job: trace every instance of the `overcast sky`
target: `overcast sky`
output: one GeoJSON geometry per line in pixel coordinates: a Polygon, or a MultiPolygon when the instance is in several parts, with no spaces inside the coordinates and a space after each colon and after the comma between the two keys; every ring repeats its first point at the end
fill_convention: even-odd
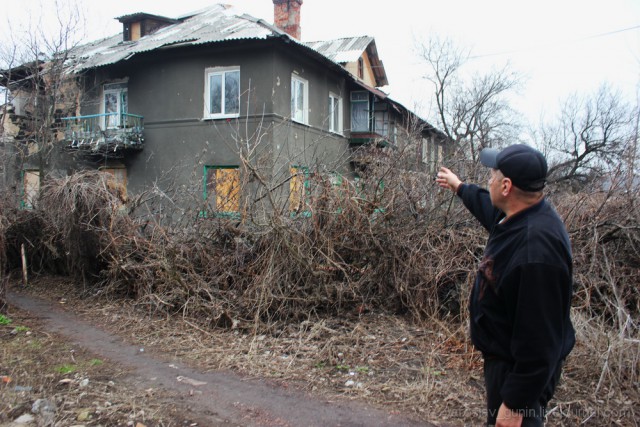
{"type": "MultiPolygon", "coordinates": [[[[547,118],[557,112],[560,101],[572,93],[593,93],[605,82],[622,91],[630,101],[637,101],[640,78],[640,0],[543,0],[524,2],[509,0],[452,0],[442,1],[412,0],[304,0],[302,7],[302,41],[309,41],[363,35],[374,36],[390,82],[386,90],[392,98],[417,111],[427,119],[433,90],[423,78],[427,67],[417,60],[414,51],[415,40],[423,40],[434,34],[453,39],[458,45],[469,47],[474,58],[470,64],[486,69],[490,67],[500,68],[507,64],[527,79],[522,95],[513,102],[532,122],[542,114],[547,118]]],[[[160,1],[156,0],[58,0],[61,4],[76,3],[84,12],[87,24],[86,41],[121,32],[121,24],[113,18],[130,13],[141,12],[176,17],[215,3],[209,0],[160,1]]],[[[27,28],[24,23],[28,14],[32,19],[55,16],[54,0],[23,0],[10,6],[13,30],[27,28]]],[[[225,0],[246,13],[273,23],[273,0],[225,0]]]]}

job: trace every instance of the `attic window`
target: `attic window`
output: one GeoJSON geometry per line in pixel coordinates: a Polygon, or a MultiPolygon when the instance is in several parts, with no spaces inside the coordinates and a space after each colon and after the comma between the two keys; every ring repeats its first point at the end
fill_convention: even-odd
{"type": "Polygon", "coordinates": [[[358,60],[358,70],[357,70],[359,79],[363,79],[364,77],[364,61],[362,57],[359,57],[358,60]]]}

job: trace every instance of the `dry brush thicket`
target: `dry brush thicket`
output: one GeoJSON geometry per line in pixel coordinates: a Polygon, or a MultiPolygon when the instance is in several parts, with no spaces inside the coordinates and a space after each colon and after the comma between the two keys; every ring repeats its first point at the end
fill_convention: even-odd
{"type": "MultiPolygon", "coordinates": [[[[284,323],[370,311],[404,314],[435,327],[444,320],[460,325],[466,321],[466,297],[487,236],[451,194],[437,189],[430,175],[414,172],[388,174],[381,170],[356,184],[346,180],[337,186],[324,174],[312,174],[304,213],[273,215],[259,225],[241,220],[199,217],[196,210],[184,212],[192,218],[176,227],[164,224],[151,196],[128,211],[119,188],[104,173],[86,172],[50,182],[42,190],[38,210],[15,212],[2,210],[0,243],[4,242],[8,267],[19,267],[19,246],[25,243],[31,270],[75,275],[82,290],[114,297],[130,297],[149,312],[184,316],[204,327],[234,327],[262,333],[275,330],[284,323]]],[[[640,377],[640,295],[637,278],[640,272],[640,222],[636,192],[613,185],[609,191],[551,192],[549,196],[566,222],[572,240],[575,264],[574,316],[580,340],[571,358],[567,372],[594,396],[602,394],[612,399],[636,388],[640,377]]]]}

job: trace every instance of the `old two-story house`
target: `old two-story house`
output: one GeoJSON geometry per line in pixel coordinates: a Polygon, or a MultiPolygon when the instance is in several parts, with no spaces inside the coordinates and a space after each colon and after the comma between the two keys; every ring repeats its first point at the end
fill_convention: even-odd
{"type": "MultiPolygon", "coordinates": [[[[395,147],[408,131],[417,132],[423,161],[432,160],[444,146],[444,135],[377,88],[389,83],[373,38],[367,36],[306,43],[300,40],[300,11],[303,0],[274,0],[274,26],[221,3],[175,19],[141,12],[116,18],[123,24],[121,34],[74,48],[65,56],[65,69],[77,86],[76,103],[57,118],[61,152],[48,166],[60,175],[84,168],[98,168],[112,174],[131,196],[152,186],[170,182],[174,188],[192,188],[194,181],[200,186],[203,215],[240,215],[247,207],[248,195],[268,192],[286,212],[300,209],[308,176],[321,170],[343,180],[356,177],[364,161],[357,156],[360,148],[370,146],[395,147]]],[[[33,201],[39,184],[39,168],[27,159],[19,172],[26,206],[33,201]]],[[[264,194],[251,200],[265,200],[264,194]]]]}

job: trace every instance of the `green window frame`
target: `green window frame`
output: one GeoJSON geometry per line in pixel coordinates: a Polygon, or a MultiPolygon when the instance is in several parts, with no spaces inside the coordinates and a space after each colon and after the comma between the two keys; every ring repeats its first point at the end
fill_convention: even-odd
{"type": "Polygon", "coordinates": [[[351,107],[351,132],[369,132],[370,127],[369,95],[367,91],[352,91],[350,95],[351,107]]]}
{"type": "Polygon", "coordinates": [[[30,210],[34,209],[34,203],[37,199],[40,189],[40,171],[35,169],[26,169],[21,171],[21,181],[22,185],[21,192],[20,209],[30,210]]]}
{"type": "MultiPolygon", "coordinates": [[[[364,193],[364,185],[360,176],[356,175],[354,178],[354,183],[356,190],[357,197],[361,199],[366,201],[366,195],[362,193],[364,193]]],[[[380,200],[382,199],[385,187],[384,179],[380,179],[377,181],[377,185],[375,197],[380,200]]],[[[374,217],[376,214],[385,213],[385,208],[383,207],[376,207],[373,211],[374,217]]]]}
{"type": "Polygon", "coordinates": [[[104,118],[103,129],[114,129],[124,125],[125,120],[124,115],[128,113],[128,84],[125,82],[121,83],[113,83],[103,85],[103,102],[104,118]]]}
{"type": "Polygon", "coordinates": [[[205,209],[200,212],[200,217],[206,218],[210,217],[221,218],[239,219],[241,217],[240,212],[240,170],[238,165],[205,165],[203,172],[203,198],[205,205],[205,209]]]}

